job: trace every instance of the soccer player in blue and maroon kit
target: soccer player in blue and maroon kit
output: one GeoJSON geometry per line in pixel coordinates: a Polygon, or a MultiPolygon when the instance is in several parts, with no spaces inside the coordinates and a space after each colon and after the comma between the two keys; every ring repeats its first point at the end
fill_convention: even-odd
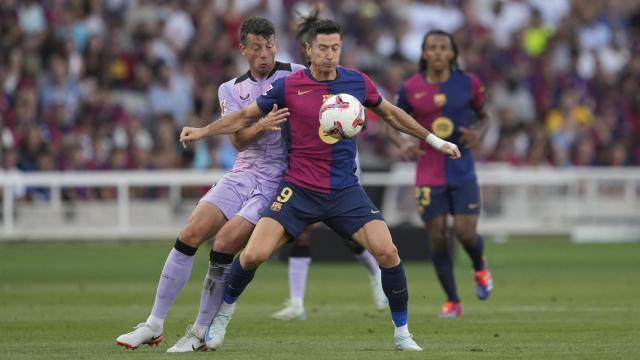
{"type": "Polygon", "coordinates": [[[180,141],[191,141],[207,136],[236,131],[276,107],[287,108],[290,114],[290,121],[282,125],[289,147],[288,165],[274,201],[263,213],[245,249],[234,261],[225,294],[225,299],[207,334],[207,346],[214,347],[222,342],[237,299],[254,276],[257,267],[289,239],[298,237],[307,225],[321,221],[345,238],[351,238],[369,250],[375,257],[381,269],[383,289],[387,297],[395,326],[395,346],[397,350],[422,350],[414,341],[408,329],[408,291],[403,266],[387,226],[380,213],[359,184],[355,172],[356,138],[337,139],[327,135],[320,129],[318,117],[319,111],[325,97],[330,94],[347,93],[352,95],[396,129],[426,141],[443,153],[456,160],[460,155],[457,146],[439,138],[420,125],[405,112],[382,98],[373,83],[363,73],[338,66],[342,43],[340,25],[330,20],[319,20],[311,26],[306,47],[311,63],[310,67],[273,83],[273,87],[245,109],[227,116],[203,128],[183,128],[180,141]]]}
{"type": "Polygon", "coordinates": [[[441,138],[461,146],[462,160],[452,161],[430,147],[421,145],[422,155],[418,161],[416,184],[416,193],[419,211],[425,224],[432,251],[432,261],[441,284],[448,298],[440,313],[440,317],[457,317],[463,314],[456,288],[451,257],[447,247],[447,214],[452,213],[454,220],[454,233],[472,260],[475,276],[477,297],[482,300],[487,299],[492,289],[492,278],[483,255],[483,241],[476,231],[480,202],[479,190],[470,147],[475,145],[486,128],[486,114],[484,110],[484,88],[474,75],[460,71],[457,64],[457,49],[452,35],[435,29],[424,36],[419,72],[404,82],[398,97],[398,106],[413,116],[422,125],[441,138]]]}

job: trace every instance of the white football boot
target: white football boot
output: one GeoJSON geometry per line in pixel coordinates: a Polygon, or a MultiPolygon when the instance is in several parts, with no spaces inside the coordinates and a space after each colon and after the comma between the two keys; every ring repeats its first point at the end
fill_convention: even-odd
{"type": "Polygon", "coordinates": [[[399,335],[394,337],[395,345],[395,350],[400,351],[423,351],[423,349],[413,340],[412,335],[399,335]]]}
{"type": "Polygon", "coordinates": [[[285,307],[281,310],[273,314],[272,313],[272,318],[276,320],[286,321],[295,320],[306,320],[306,315],[302,299],[289,299],[284,303],[285,307]]]}
{"type": "Polygon", "coordinates": [[[133,331],[119,336],[116,340],[116,344],[125,348],[134,350],[143,344],[148,344],[149,346],[158,345],[163,339],[163,328],[153,329],[148,323],[140,323],[134,327],[133,331]]]}
{"type": "Polygon", "coordinates": [[[184,336],[177,341],[174,345],[167,350],[168,353],[177,353],[190,352],[207,351],[207,347],[205,346],[204,337],[207,330],[207,326],[202,326],[195,324],[188,326],[184,336]]]}
{"type": "Polygon", "coordinates": [[[215,350],[220,347],[223,343],[229,321],[230,321],[235,310],[235,304],[228,304],[223,302],[213,320],[207,331],[206,331],[204,340],[207,348],[211,350],[215,350]]]}

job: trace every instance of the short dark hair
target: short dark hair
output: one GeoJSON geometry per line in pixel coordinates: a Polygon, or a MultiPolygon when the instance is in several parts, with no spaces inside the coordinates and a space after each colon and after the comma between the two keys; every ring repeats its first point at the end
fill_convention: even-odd
{"type": "Polygon", "coordinates": [[[247,37],[248,34],[252,34],[262,36],[266,38],[270,37],[271,35],[275,35],[275,27],[273,23],[269,20],[265,18],[261,17],[252,17],[243,21],[240,27],[240,42],[244,45],[246,45],[247,37]]]}
{"type": "Polygon", "coordinates": [[[318,20],[309,25],[309,29],[307,35],[308,42],[315,40],[318,34],[324,34],[328,35],[338,33],[342,38],[342,30],[340,25],[336,22],[332,20],[328,19],[318,19],[318,20]]]}
{"type": "MultiPolygon", "coordinates": [[[[454,55],[451,61],[450,66],[451,70],[455,71],[460,69],[458,62],[458,48],[454,38],[451,34],[442,30],[436,30],[432,30],[426,33],[423,39],[421,50],[424,51],[427,41],[428,37],[433,36],[444,36],[448,38],[450,42],[454,55]]],[[[426,72],[428,67],[426,60],[421,56],[419,66],[421,72],[426,72]]]]}

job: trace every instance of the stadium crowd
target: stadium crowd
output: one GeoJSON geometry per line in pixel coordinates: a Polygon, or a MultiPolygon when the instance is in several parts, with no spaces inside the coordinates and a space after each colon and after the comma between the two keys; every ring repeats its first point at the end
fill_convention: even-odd
{"type": "MultiPolygon", "coordinates": [[[[83,0],[0,0],[0,157],[3,170],[11,171],[194,168],[229,168],[236,153],[226,138],[218,138],[184,151],[178,142],[178,131],[186,124],[201,126],[218,116],[217,86],[247,70],[239,66],[238,29],[241,20],[254,14],[270,17],[278,27],[278,61],[301,61],[294,35],[298,14],[307,14],[317,1],[275,0],[83,0]]],[[[492,122],[482,144],[475,151],[477,160],[507,162],[515,165],[590,166],[640,166],[640,2],[617,0],[580,1],[560,0],[382,0],[378,1],[324,0],[322,15],[338,20],[344,27],[343,65],[366,71],[390,99],[405,79],[416,71],[424,33],[437,27],[456,35],[462,68],[476,73],[486,86],[492,122]]],[[[360,141],[364,169],[400,159],[396,149],[386,141],[373,117],[360,141]]]]}

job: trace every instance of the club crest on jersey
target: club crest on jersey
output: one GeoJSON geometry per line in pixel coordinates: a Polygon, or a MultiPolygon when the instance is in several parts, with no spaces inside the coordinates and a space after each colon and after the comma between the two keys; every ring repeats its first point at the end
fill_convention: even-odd
{"type": "Polygon", "coordinates": [[[434,134],[442,139],[449,138],[447,137],[451,136],[454,130],[454,124],[452,120],[446,117],[438,117],[432,122],[431,129],[434,134]]]}
{"type": "Polygon", "coordinates": [[[273,202],[270,208],[271,208],[271,210],[275,212],[280,211],[282,207],[282,203],[278,202],[273,202]]]}
{"type": "Polygon", "coordinates": [[[441,93],[437,93],[439,94],[435,94],[433,99],[435,104],[439,107],[443,107],[446,104],[447,100],[446,95],[441,93]]]}
{"type": "Polygon", "coordinates": [[[330,97],[334,95],[335,94],[323,94],[322,97],[322,103],[323,103],[330,97]]]}

